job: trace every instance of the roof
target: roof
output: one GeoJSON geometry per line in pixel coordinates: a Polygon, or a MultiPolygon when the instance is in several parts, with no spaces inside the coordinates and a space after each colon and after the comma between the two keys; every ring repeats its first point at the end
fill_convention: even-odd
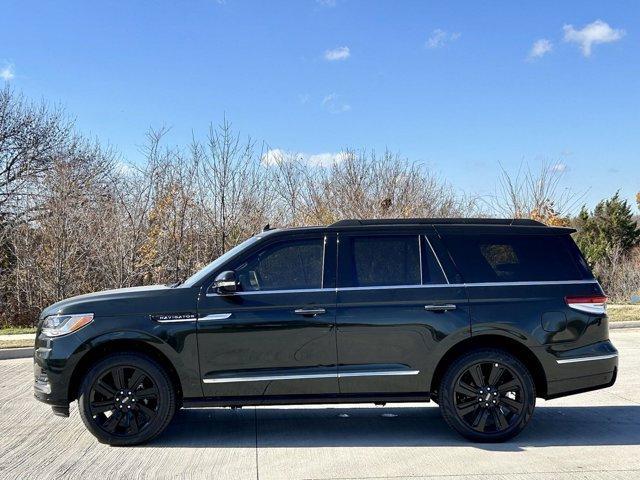
{"type": "Polygon", "coordinates": [[[511,226],[536,226],[545,227],[546,225],[540,222],[529,219],[505,219],[483,218],[405,218],[401,219],[349,219],[341,220],[330,225],[330,227],[363,226],[403,225],[488,225],[511,226]]]}

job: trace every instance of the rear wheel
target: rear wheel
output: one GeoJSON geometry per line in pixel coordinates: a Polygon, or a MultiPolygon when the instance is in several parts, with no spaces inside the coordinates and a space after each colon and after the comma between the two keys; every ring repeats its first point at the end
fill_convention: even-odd
{"type": "Polygon", "coordinates": [[[87,428],[100,442],[112,445],[133,445],[146,442],[160,434],[170,422],[175,412],[176,406],[175,392],[172,383],[163,368],[152,359],[137,353],[123,353],[109,356],[92,367],[86,374],[80,387],[79,406],[80,415],[87,428]]]}
{"type": "Polygon", "coordinates": [[[515,356],[500,350],[484,349],[467,353],[455,361],[443,376],[439,391],[439,404],[444,418],[449,425],[463,436],[472,440],[482,442],[501,442],[513,437],[522,431],[531,418],[535,405],[535,388],[533,380],[526,367],[515,356]]]}

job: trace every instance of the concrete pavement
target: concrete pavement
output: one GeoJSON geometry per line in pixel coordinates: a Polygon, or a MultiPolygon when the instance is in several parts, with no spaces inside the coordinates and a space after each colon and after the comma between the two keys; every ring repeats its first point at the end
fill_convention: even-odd
{"type": "Polygon", "coordinates": [[[546,402],[540,400],[529,428],[513,441],[502,444],[475,444],[467,442],[448,429],[435,406],[422,404],[386,407],[360,406],[335,406],[190,410],[180,411],[164,435],[148,445],[132,448],[114,448],[99,444],[83,427],[74,402],[70,419],[54,417],[49,408],[32,399],[32,368],[30,360],[21,359],[0,361],[0,478],[107,478],[340,479],[421,478],[459,480],[545,479],[554,480],[627,479],[640,478],[640,329],[613,330],[610,336],[620,351],[620,373],[616,385],[608,389],[546,402]]]}

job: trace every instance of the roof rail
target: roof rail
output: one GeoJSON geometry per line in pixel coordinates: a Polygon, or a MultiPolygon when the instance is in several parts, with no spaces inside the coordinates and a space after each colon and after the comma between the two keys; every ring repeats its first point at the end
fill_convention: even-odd
{"type": "Polygon", "coordinates": [[[405,218],[401,219],[344,219],[328,225],[332,227],[358,226],[405,225],[418,225],[422,224],[439,225],[457,225],[461,224],[466,225],[494,225],[517,226],[544,226],[546,225],[536,220],[526,219],[506,219],[484,218],[405,218]]]}

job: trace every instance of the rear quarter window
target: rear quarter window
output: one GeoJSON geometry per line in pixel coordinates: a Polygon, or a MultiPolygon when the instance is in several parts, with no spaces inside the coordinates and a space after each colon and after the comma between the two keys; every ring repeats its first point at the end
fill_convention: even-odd
{"type": "Polygon", "coordinates": [[[540,235],[506,234],[496,235],[488,234],[466,235],[444,235],[443,240],[466,283],[490,282],[556,281],[589,279],[593,277],[579,251],[569,235],[540,235]]]}

